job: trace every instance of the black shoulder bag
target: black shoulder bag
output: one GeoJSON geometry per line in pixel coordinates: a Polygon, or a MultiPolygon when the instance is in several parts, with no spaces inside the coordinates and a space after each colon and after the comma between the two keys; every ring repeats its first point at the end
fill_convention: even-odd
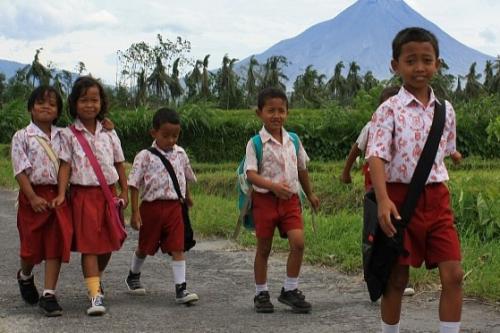
{"type": "Polygon", "coordinates": [[[172,165],[156,148],[151,147],[147,150],[161,159],[162,162],[167,170],[172,180],[174,187],[182,206],[182,211],[184,226],[184,251],[187,251],[194,247],[196,243],[190,221],[187,203],[185,201],[180,189],[179,183],[172,165]]]}
{"type": "Polygon", "coordinates": [[[404,230],[409,223],[419,198],[425,186],[426,181],[432,168],[443,131],[446,117],[445,106],[445,101],[439,102],[436,98],[433,120],[427,140],[412,177],[407,196],[400,212],[401,220],[392,219],[397,232],[393,238],[388,238],[379,226],[377,204],[375,194],[373,190],[366,193],[364,199],[364,212],[362,242],[363,268],[365,281],[372,301],[378,300],[384,292],[392,269],[400,255],[408,256],[403,245],[404,230]]]}

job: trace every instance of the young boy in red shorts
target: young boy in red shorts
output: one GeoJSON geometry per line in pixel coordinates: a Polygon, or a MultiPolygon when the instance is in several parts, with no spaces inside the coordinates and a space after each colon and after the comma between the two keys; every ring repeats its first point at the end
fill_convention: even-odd
{"type": "Polygon", "coordinates": [[[438,267],[442,288],[439,307],[440,333],[459,333],[462,304],[462,289],[463,271],[461,267],[460,244],[450,205],[450,196],[445,183],[449,178],[443,158],[456,152],[456,131],[455,114],[452,106],[449,102],[437,100],[429,82],[440,66],[438,41],[432,33],[422,28],[406,28],[398,33],[392,43],[393,58],[391,63],[393,70],[403,78],[403,86],[399,93],[382,104],[372,117],[367,152],[370,168],[370,173],[378,204],[378,215],[380,226],[387,237],[393,237],[397,231],[391,220],[391,215],[396,221],[401,219],[399,212],[407,194],[409,184],[422,151],[433,119],[435,103],[446,103],[446,122],[433,166],[410,222],[404,232],[404,247],[409,253],[408,257],[400,257],[393,269],[381,302],[382,332],[399,332],[402,295],[408,280],[409,265],[419,268],[424,261],[428,269],[438,267]]]}
{"type": "Polygon", "coordinates": [[[303,257],[304,243],[304,234],[300,200],[298,195],[301,186],[314,209],[319,208],[319,200],[312,190],[306,166],[309,159],[301,143],[297,152],[290,135],[283,127],[288,115],[288,101],[286,95],[281,90],[274,88],[266,88],[259,93],[257,115],[264,124],[259,133],[262,143],[262,160],[258,163],[253,141],[249,141],[246,148],[245,171],[248,181],[253,184],[252,201],[252,211],[257,241],[257,246],[254,267],[256,294],[254,298],[254,307],[256,312],[269,313],[274,311],[274,307],[270,300],[267,284],[267,264],[272,245],[274,230],[278,228],[281,236],[288,238],[290,249],[287,264],[287,275],[278,301],[290,306],[294,312],[303,313],[311,312],[311,304],[306,301],[304,296],[298,288],[298,278],[303,257]]]}
{"type": "MultiPolygon", "coordinates": [[[[140,278],[141,268],[147,255],[153,256],[160,248],[163,253],[170,253],[172,257],[172,268],[175,287],[175,303],[191,303],[198,300],[197,294],[188,292],[186,288],[186,264],[184,252],[184,227],[181,203],[175,189],[171,178],[161,159],[150,151],[146,149],[138,153],[134,160],[128,181],[131,194],[131,225],[134,229],[139,230],[139,240],[137,248],[133,256],[129,274],[126,280],[126,284],[130,293],[138,295],[145,295],[145,289],[141,283],[140,278]],[[142,201],[139,207],[139,193],[142,201]]],[[[180,118],[176,111],[166,108],[160,108],[153,117],[153,128],[151,132],[154,140],[152,147],[161,153],[172,165],[182,194],[188,206],[192,206],[193,202],[188,189],[187,182],[196,180],[186,152],[176,144],[180,133],[180,118]]]]}

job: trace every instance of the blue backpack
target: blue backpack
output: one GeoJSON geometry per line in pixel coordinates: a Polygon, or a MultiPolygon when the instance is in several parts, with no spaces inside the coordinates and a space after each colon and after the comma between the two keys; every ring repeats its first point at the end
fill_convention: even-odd
{"type": "MultiPolygon", "coordinates": [[[[242,224],[248,230],[255,230],[251,207],[251,195],[249,195],[252,188],[251,183],[246,178],[244,167],[245,163],[245,158],[244,156],[237,169],[238,207],[240,212],[237,225],[232,238],[237,238],[242,224]]],[[[258,167],[262,163],[263,146],[262,141],[259,134],[257,134],[251,138],[256,155],[258,167]]],[[[298,156],[299,150],[299,140],[298,135],[292,132],[288,132],[289,135],[295,147],[295,151],[298,156]]]]}

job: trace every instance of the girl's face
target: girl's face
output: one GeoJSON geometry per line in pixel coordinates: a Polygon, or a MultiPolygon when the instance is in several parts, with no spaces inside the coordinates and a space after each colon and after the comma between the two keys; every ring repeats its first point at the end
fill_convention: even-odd
{"type": "Polygon", "coordinates": [[[280,133],[281,129],[284,124],[286,120],[288,115],[288,111],[286,103],[283,99],[279,98],[271,98],[266,100],[262,109],[257,110],[257,114],[263,123],[268,132],[272,134],[276,134],[280,133]]]}
{"type": "Polygon", "coordinates": [[[57,117],[58,113],[57,99],[55,93],[48,91],[39,99],[35,100],[35,102],[32,109],[30,110],[33,122],[36,124],[52,124],[57,117]]]}
{"type": "Polygon", "coordinates": [[[97,86],[91,86],[78,98],[76,108],[77,113],[78,117],[82,120],[91,120],[96,119],[101,110],[101,101],[99,89],[97,86]]]}
{"type": "Polygon", "coordinates": [[[177,141],[179,137],[181,128],[179,124],[174,124],[166,122],[161,125],[159,129],[152,129],[151,133],[153,137],[156,141],[157,146],[161,149],[165,151],[173,148],[177,141]]]}

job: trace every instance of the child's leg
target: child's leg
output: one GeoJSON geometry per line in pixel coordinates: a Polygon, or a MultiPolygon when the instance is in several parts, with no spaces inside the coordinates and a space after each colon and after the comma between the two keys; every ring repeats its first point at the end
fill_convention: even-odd
{"type": "Polygon", "coordinates": [[[95,297],[99,294],[100,288],[100,274],[98,260],[98,255],[92,254],[82,254],[81,259],[82,269],[86,284],[88,289],[89,295],[91,298],[95,297]]]}
{"type": "Polygon", "coordinates": [[[273,239],[272,238],[257,238],[257,246],[255,258],[254,263],[254,271],[255,281],[256,285],[263,285],[267,283],[267,265],[269,256],[271,251],[273,239]]]}
{"type": "Polygon", "coordinates": [[[102,254],[97,256],[98,263],[98,267],[100,274],[101,275],[104,271],[106,268],[110,260],[111,256],[112,253],[105,253],[107,254],[102,254]]]}
{"type": "Polygon", "coordinates": [[[176,295],[175,299],[177,303],[183,304],[184,303],[190,304],[191,303],[199,300],[197,293],[188,292],[186,288],[186,263],[184,253],[183,251],[172,251],[172,267],[174,279],[176,295]]]}
{"type": "Polygon", "coordinates": [[[134,252],[132,260],[131,265],[130,271],[135,274],[141,272],[141,269],[144,262],[146,258],[147,254],[140,251],[138,247],[134,252]]]}
{"type": "Polygon", "coordinates": [[[302,229],[293,229],[295,230],[290,230],[287,234],[290,250],[287,262],[287,277],[292,278],[298,278],[303,258],[304,246],[304,233],[302,229]]]}
{"type": "Polygon", "coordinates": [[[385,292],[382,297],[381,304],[381,315],[383,323],[391,325],[399,324],[400,319],[402,297],[404,290],[408,282],[409,274],[409,266],[396,264],[391,273],[385,292]]]}
{"type": "Polygon", "coordinates": [[[462,300],[463,297],[462,290],[463,271],[459,261],[448,261],[438,264],[442,289],[440,298],[439,313],[440,320],[446,322],[458,322],[461,320],[462,300]]]}
{"type": "Polygon", "coordinates": [[[21,264],[21,271],[20,273],[22,274],[21,277],[29,277],[32,275],[32,271],[34,267],[34,265],[30,263],[23,259],[22,258],[20,262],[21,264]]]}
{"type": "Polygon", "coordinates": [[[56,258],[54,259],[47,259],[45,262],[45,269],[44,294],[47,292],[52,293],[56,292],[55,291],[59,275],[60,274],[61,262],[60,258],[56,258]]]}

